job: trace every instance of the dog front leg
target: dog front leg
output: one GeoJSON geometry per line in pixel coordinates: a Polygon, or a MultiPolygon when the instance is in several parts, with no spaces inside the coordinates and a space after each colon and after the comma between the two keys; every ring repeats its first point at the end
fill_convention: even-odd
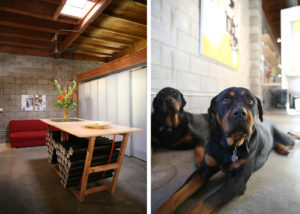
{"type": "Polygon", "coordinates": [[[179,206],[186,200],[194,194],[205,182],[204,178],[203,173],[198,170],[193,173],[182,187],[176,192],[166,201],[153,213],[156,214],[172,214],[177,208],[179,206]]]}
{"type": "Polygon", "coordinates": [[[243,194],[246,188],[246,184],[244,181],[243,177],[230,177],[221,188],[206,199],[205,200],[198,203],[191,209],[189,213],[192,214],[197,214],[201,213],[202,214],[207,214],[211,213],[220,206],[234,197],[243,194]]]}
{"type": "Polygon", "coordinates": [[[174,212],[182,203],[193,195],[196,191],[202,187],[207,180],[217,172],[219,171],[219,167],[216,165],[211,164],[214,163],[214,159],[208,155],[207,154],[207,158],[204,159],[199,169],[198,169],[190,176],[182,187],[176,192],[155,211],[154,214],[169,214],[174,213],[174,212]]]}

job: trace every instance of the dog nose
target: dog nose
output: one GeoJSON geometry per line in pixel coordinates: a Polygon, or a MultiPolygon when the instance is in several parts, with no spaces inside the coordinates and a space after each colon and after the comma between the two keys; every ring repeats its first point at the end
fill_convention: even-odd
{"type": "Polygon", "coordinates": [[[242,107],[243,108],[239,107],[235,107],[237,108],[234,108],[232,112],[232,116],[235,118],[244,118],[247,114],[247,113],[246,109],[242,107]]]}
{"type": "Polygon", "coordinates": [[[171,104],[172,104],[173,101],[171,97],[167,97],[165,100],[166,103],[171,104]]]}

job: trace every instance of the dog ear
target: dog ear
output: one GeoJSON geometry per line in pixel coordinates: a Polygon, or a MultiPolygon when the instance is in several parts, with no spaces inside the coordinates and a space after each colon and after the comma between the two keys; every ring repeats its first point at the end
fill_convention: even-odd
{"type": "Polygon", "coordinates": [[[261,100],[257,97],[256,97],[258,108],[259,117],[261,121],[262,123],[263,121],[263,110],[261,100]]]}
{"type": "Polygon", "coordinates": [[[211,101],[211,103],[208,109],[208,118],[210,122],[213,116],[214,114],[215,116],[216,111],[215,107],[216,109],[216,95],[211,101]]]}
{"type": "Polygon", "coordinates": [[[181,105],[180,110],[183,110],[183,108],[186,104],[186,100],[185,100],[183,95],[180,91],[179,94],[180,92],[181,101],[181,105]]]}
{"type": "Polygon", "coordinates": [[[159,99],[157,95],[156,95],[153,100],[152,107],[153,105],[153,110],[154,112],[158,111],[159,107],[159,99]]]}

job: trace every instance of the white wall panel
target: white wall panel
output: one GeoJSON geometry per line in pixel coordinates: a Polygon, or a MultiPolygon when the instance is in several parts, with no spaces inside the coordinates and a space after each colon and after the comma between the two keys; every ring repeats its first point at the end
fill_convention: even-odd
{"type": "Polygon", "coordinates": [[[94,81],[91,81],[90,98],[91,103],[90,104],[90,119],[93,120],[97,120],[98,116],[97,117],[98,111],[98,84],[97,80],[93,80],[94,81]]]}
{"type": "Polygon", "coordinates": [[[90,114],[91,116],[90,112],[91,108],[90,110],[91,103],[90,90],[91,82],[88,82],[84,83],[84,112],[83,116],[85,116],[82,118],[87,119],[91,119],[90,114]]]}
{"type": "MultiPolygon", "coordinates": [[[[134,133],[130,135],[125,154],[129,156],[134,156],[141,159],[146,160],[146,141],[147,121],[146,123],[147,115],[147,95],[146,91],[147,87],[146,74],[146,69],[140,69],[142,70],[130,71],[125,71],[107,76],[99,79],[84,83],[79,86],[79,114],[80,118],[103,121],[109,121],[115,124],[140,128],[144,130],[143,132],[134,133]]],[[[121,140],[122,136],[118,136],[115,140],[121,140]]]]}
{"type": "Polygon", "coordinates": [[[107,115],[107,120],[115,124],[117,124],[117,88],[116,83],[117,85],[116,79],[116,75],[111,75],[106,77],[107,85],[106,95],[107,103],[107,107],[106,105],[107,111],[106,110],[107,115]]]}
{"type": "Polygon", "coordinates": [[[143,129],[144,131],[140,132],[132,133],[132,150],[133,154],[132,155],[143,160],[147,161],[147,126],[147,71],[145,67],[144,69],[131,72],[131,100],[132,120],[131,118],[132,123],[131,126],[143,129]]]}
{"type": "Polygon", "coordinates": [[[85,112],[85,107],[84,96],[85,98],[84,93],[84,83],[83,83],[79,85],[78,90],[78,100],[79,114],[79,118],[84,118],[85,112]]]}
{"type": "MultiPolygon", "coordinates": [[[[117,74],[117,102],[117,109],[116,107],[117,113],[117,124],[119,125],[130,126],[131,124],[130,104],[131,100],[130,91],[131,90],[130,83],[130,71],[124,71],[122,72],[117,74]]],[[[132,152],[131,143],[131,139],[129,136],[128,142],[125,153],[128,156],[132,156],[132,152]]]]}
{"type": "Polygon", "coordinates": [[[98,82],[98,116],[97,120],[100,121],[107,121],[107,112],[106,108],[107,104],[106,87],[106,78],[102,78],[97,80],[98,82]]]}

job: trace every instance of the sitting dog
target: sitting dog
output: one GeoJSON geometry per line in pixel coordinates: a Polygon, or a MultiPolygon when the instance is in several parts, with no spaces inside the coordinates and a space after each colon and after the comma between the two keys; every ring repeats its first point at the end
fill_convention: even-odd
{"type": "Polygon", "coordinates": [[[191,209],[190,213],[210,213],[235,196],[242,195],[245,191],[247,182],[253,172],[257,170],[264,165],[272,149],[276,149],[279,154],[288,154],[290,149],[294,146],[295,142],[291,137],[277,129],[272,122],[263,117],[263,113],[261,101],[248,90],[244,88],[237,88],[233,87],[224,90],[211,100],[211,104],[208,110],[210,125],[211,123],[211,138],[206,148],[205,156],[198,169],[187,179],[186,183],[163,204],[155,213],[173,213],[179,205],[191,196],[208,181],[208,179],[220,170],[222,170],[228,175],[223,186],[204,200],[199,202],[191,209]]]}
{"type": "Polygon", "coordinates": [[[192,114],[184,111],[184,107],[186,102],[182,94],[174,88],[166,87],[159,92],[153,101],[153,112],[151,118],[151,135],[152,148],[159,147],[166,147],[174,149],[189,149],[194,148],[195,162],[198,167],[204,156],[205,150],[205,146],[209,140],[210,134],[208,126],[208,114],[192,114]]]}

